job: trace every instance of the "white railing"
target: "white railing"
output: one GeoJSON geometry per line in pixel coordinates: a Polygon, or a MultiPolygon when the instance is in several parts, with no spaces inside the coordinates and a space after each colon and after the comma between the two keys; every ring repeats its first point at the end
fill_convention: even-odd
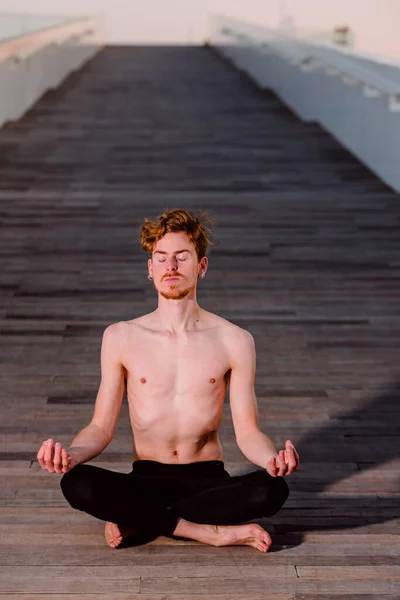
{"type": "MultiPolygon", "coordinates": [[[[289,37],[281,35],[275,35],[271,33],[267,39],[259,39],[247,35],[246,39],[249,44],[258,47],[265,52],[273,51],[289,62],[305,71],[324,69],[327,75],[341,75],[344,83],[362,83],[369,89],[389,96],[388,106],[389,110],[400,110],[400,106],[396,109],[396,101],[400,93],[400,68],[398,74],[398,82],[381,72],[383,64],[388,64],[366,55],[358,55],[339,46],[335,48],[329,44],[298,38],[289,37]]],[[[396,64],[391,66],[398,68],[396,64]]]]}
{"type": "Polygon", "coordinates": [[[347,48],[263,28],[221,17],[215,17],[210,43],[238,67],[246,72],[263,88],[273,89],[296,114],[304,120],[319,122],[371,169],[395,190],[400,191],[400,64],[347,48]]]}
{"type": "Polygon", "coordinates": [[[101,39],[100,24],[97,18],[89,17],[57,20],[49,17],[47,20],[43,19],[34,21],[25,21],[23,34],[18,34],[16,23],[22,23],[17,18],[13,21],[8,19],[9,28],[2,26],[0,44],[0,127],[7,121],[19,119],[37,100],[46,90],[57,87],[71,72],[78,69],[95,54],[102,44],[101,39]]]}
{"type": "Polygon", "coordinates": [[[2,41],[36,32],[59,25],[66,24],[72,21],[76,20],[76,18],[70,18],[63,16],[37,15],[27,14],[0,13],[0,40],[2,41]]]}

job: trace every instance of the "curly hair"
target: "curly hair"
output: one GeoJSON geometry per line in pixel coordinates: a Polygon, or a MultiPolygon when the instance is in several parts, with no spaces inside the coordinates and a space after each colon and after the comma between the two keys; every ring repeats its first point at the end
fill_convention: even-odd
{"type": "Polygon", "coordinates": [[[166,233],[182,231],[186,233],[189,239],[194,246],[196,251],[198,262],[206,255],[208,245],[214,245],[209,238],[216,220],[211,218],[207,212],[203,212],[198,215],[192,215],[183,209],[172,209],[166,211],[154,221],[147,218],[141,226],[141,246],[151,257],[155,245],[166,233]]]}

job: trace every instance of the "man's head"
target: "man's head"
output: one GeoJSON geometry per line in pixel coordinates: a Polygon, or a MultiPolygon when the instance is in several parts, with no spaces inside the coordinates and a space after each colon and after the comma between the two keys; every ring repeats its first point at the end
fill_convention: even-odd
{"type": "Polygon", "coordinates": [[[204,276],[207,269],[208,261],[206,253],[209,242],[206,225],[214,222],[204,213],[198,216],[193,216],[183,209],[168,210],[155,221],[145,220],[141,227],[141,246],[150,256],[148,263],[149,274],[152,278],[156,289],[162,296],[168,299],[182,299],[196,288],[197,279],[204,276]]]}

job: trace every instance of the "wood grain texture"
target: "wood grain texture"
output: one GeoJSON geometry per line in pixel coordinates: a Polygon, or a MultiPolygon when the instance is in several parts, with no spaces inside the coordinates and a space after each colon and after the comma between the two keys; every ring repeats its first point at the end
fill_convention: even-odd
{"type": "MultiPolygon", "coordinates": [[[[59,600],[110,598],[125,600],[198,600],[205,597],[253,600],[367,600],[397,598],[400,560],[399,462],[400,256],[400,199],[316,124],[302,123],[270,92],[262,92],[205,47],[110,47],[36,104],[23,119],[0,130],[0,514],[0,598],[59,600]],[[276,518],[258,520],[273,536],[273,549],[266,556],[249,547],[214,548],[195,542],[160,537],[147,545],[115,551],[106,546],[103,535],[104,524],[69,507],[59,489],[60,475],[43,473],[35,459],[41,441],[51,436],[68,444],[75,433],[89,422],[100,379],[100,342],[106,325],[154,310],[156,300],[139,243],[140,222],[175,207],[209,211],[217,220],[207,277],[199,283],[198,298],[200,305],[252,332],[257,348],[256,390],[261,427],[279,447],[289,438],[298,446],[303,468],[290,478],[291,496],[276,518]]],[[[122,472],[131,470],[132,438],[125,399],[112,444],[92,463],[122,472]]],[[[236,445],[227,396],[220,427],[226,467],[233,475],[252,468],[236,445]]]]}
{"type": "Polygon", "coordinates": [[[381,595],[398,593],[398,580],[390,579],[378,579],[374,580],[366,579],[346,580],[334,579],[318,580],[305,578],[296,580],[289,579],[281,580],[264,580],[259,577],[248,577],[231,579],[205,578],[199,579],[182,577],[175,580],[171,578],[141,579],[140,586],[141,593],[172,593],[189,594],[194,592],[207,594],[211,588],[215,595],[230,593],[232,596],[241,595],[245,598],[245,594],[265,591],[269,593],[291,593],[295,592],[349,594],[372,593],[381,595]]]}
{"type": "MultiPolygon", "coordinates": [[[[108,598],[110,595],[98,593],[94,595],[89,593],[87,594],[72,594],[68,593],[54,594],[42,594],[13,594],[13,600],[98,600],[99,597],[108,598]]],[[[125,593],[115,592],[112,596],[113,599],[120,600],[183,600],[182,594],[147,594],[125,593]]],[[[295,594],[268,593],[264,592],[261,594],[246,594],[246,600],[295,600],[295,594]]],[[[191,600],[204,600],[204,594],[190,594],[191,600]]],[[[218,594],[218,600],[231,600],[232,594],[218,594]]],[[[11,596],[0,593],[0,599],[8,598],[11,596]]],[[[371,596],[363,600],[373,600],[371,596]]],[[[236,598],[241,597],[235,595],[236,598]]]]}
{"type": "Polygon", "coordinates": [[[400,566],[387,565],[385,566],[375,566],[373,569],[365,566],[337,567],[297,567],[296,571],[299,577],[303,577],[317,579],[379,579],[400,578],[400,566]]]}

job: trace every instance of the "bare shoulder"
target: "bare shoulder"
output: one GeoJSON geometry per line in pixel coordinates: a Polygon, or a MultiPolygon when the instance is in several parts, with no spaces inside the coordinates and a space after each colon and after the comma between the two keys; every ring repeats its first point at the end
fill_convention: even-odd
{"type": "Polygon", "coordinates": [[[253,337],[250,332],[219,316],[211,313],[208,313],[210,320],[219,331],[221,338],[231,353],[234,353],[246,351],[253,351],[255,346],[253,337]]]}
{"type": "Polygon", "coordinates": [[[121,322],[112,323],[106,327],[103,333],[103,339],[107,339],[111,342],[119,340],[124,336],[125,336],[128,330],[128,321],[119,321],[121,322]]]}
{"type": "Polygon", "coordinates": [[[130,320],[122,321],[117,322],[109,325],[105,330],[109,336],[120,337],[126,336],[132,333],[141,329],[145,328],[149,320],[149,314],[147,314],[130,320]]]}
{"type": "Polygon", "coordinates": [[[120,322],[112,323],[105,328],[102,339],[102,351],[108,356],[112,356],[121,358],[126,341],[128,337],[128,330],[127,323],[123,321],[120,322]]]}
{"type": "Polygon", "coordinates": [[[127,353],[129,348],[132,344],[132,340],[135,336],[135,328],[138,332],[140,328],[136,326],[133,321],[120,321],[107,326],[104,331],[102,341],[102,352],[106,360],[114,360],[125,366],[127,353]]]}
{"type": "Polygon", "coordinates": [[[154,312],[148,313],[127,321],[123,322],[125,324],[126,328],[127,335],[132,336],[137,336],[141,334],[144,334],[149,331],[154,331],[155,327],[154,318],[154,312]]]}

